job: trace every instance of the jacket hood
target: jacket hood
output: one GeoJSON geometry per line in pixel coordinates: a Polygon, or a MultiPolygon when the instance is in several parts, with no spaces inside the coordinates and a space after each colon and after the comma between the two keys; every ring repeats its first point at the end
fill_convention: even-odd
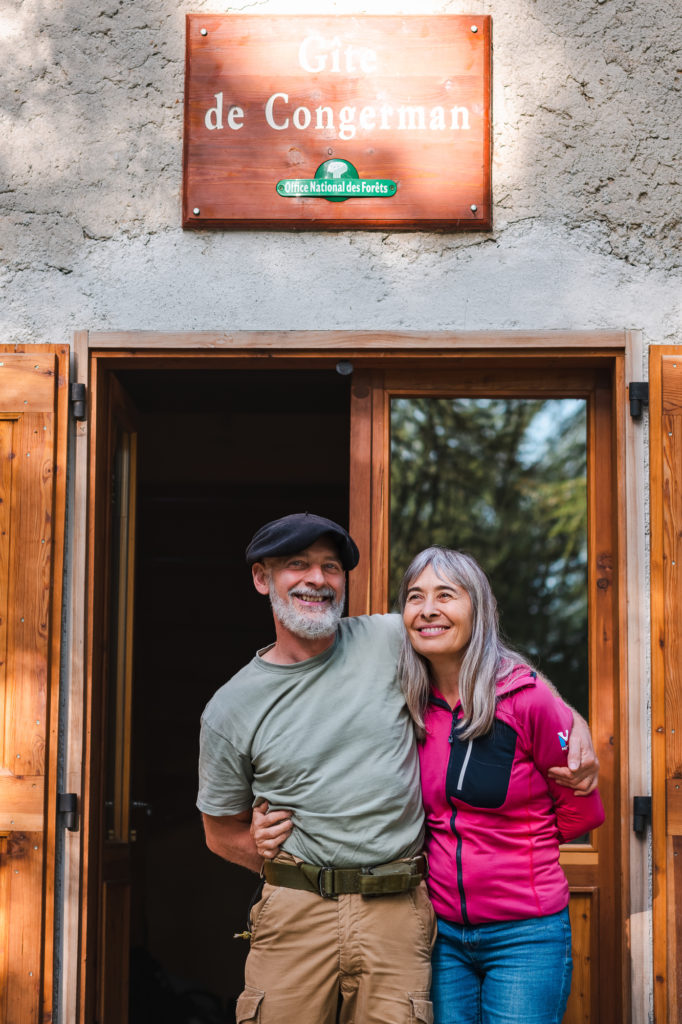
{"type": "Polygon", "coordinates": [[[497,680],[497,691],[498,697],[502,697],[526,687],[536,685],[537,673],[528,666],[524,664],[515,664],[508,674],[497,680]]]}

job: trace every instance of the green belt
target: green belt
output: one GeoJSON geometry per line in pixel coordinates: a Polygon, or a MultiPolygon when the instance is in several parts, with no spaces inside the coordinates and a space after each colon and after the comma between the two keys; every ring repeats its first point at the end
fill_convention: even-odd
{"type": "Polygon", "coordinates": [[[266,861],[264,865],[264,875],[267,882],[274,885],[314,892],[325,898],[334,898],[339,895],[351,893],[369,895],[376,895],[405,892],[417,887],[428,874],[427,856],[422,855],[411,859],[395,861],[370,868],[344,868],[324,867],[303,863],[266,861]]]}

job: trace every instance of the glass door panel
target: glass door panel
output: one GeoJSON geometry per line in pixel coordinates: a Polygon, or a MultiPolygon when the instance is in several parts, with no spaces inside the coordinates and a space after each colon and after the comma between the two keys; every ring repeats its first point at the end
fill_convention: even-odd
{"type": "Polygon", "coordinates": [[[588,669],[587,548],[587,406],[586,399],[553,399],[410,397],[392,397],[390,404],[390,498],[389,603],[394,605],[402,572],[416,552],[434,543],[472,553],[488,573],[499,606],[501,630],[509,643],[527,657],[585,717],[589,717],[588,669]]]}

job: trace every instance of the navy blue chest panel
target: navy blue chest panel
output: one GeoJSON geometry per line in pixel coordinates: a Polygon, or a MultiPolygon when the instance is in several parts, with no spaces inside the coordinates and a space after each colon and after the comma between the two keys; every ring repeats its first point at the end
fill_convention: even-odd
{"type": "Polygon", "coordinates": [[[476,808],[500,808],[504,803],[507,796],[518,736],[516,732],[506,723],[496,720],[490,733],[472,740],[459,740],[455,732],[452,738],[446,780],[446,794],[449,799],[455,799],[476,808]]]}

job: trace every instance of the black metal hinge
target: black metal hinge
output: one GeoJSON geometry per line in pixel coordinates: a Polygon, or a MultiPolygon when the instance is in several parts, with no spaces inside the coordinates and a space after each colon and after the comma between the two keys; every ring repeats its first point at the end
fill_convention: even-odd
{"type": "Polygon", "coordinates": [[[74,832],[78,831],[78,798],[76,793],[59,793],[57,797],[57,815],[59,824],[68,830],[74,832]]]}
{"type": "Polygon", "coordinates": [[[630,414],[633,419],[640,419],[642,415],[642,405],[649,405],[649,382],[631,382],[628,387],[628,391],[630,407],[630,414]]]}
{"type": "Polygon", "coordinates": [[[650,796],[635,796],[633,799],[633,830],[637,835],[641,837],[645,835],[647,825],[651,825],[652,813],[652,801],[650,796]]]}
{"type": "Polygon", "coordinates": [[[78,382],[72,382],[70,390],[70,394],[72,407],[72,412],[74,419],[81,421],[86,419],[86,387],[84,383],[78,382]]]}

